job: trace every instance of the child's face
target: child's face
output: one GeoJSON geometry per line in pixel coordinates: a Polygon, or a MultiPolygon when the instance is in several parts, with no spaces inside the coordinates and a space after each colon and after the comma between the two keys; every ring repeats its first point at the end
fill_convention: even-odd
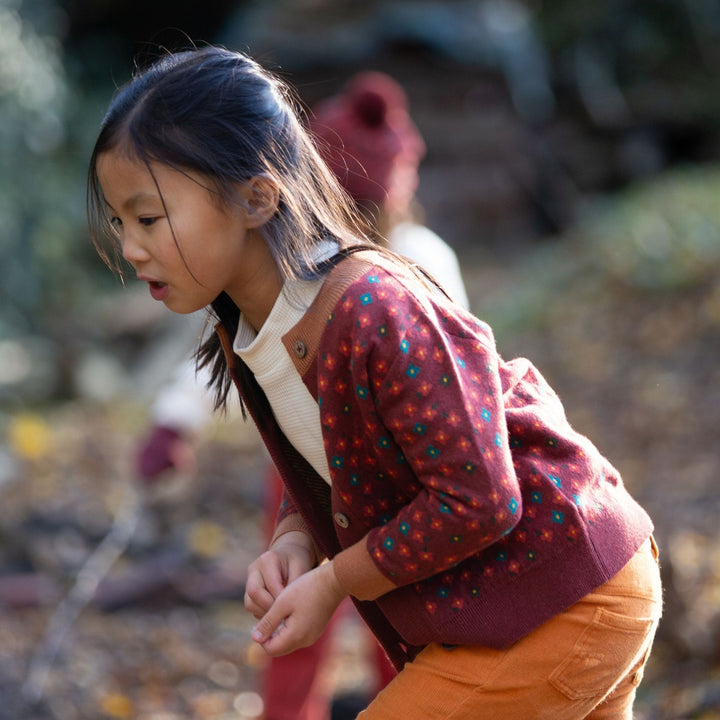
{"type": "Polygon", "coordinates": [[[274,266],[266,244],[259,234],[249,229],[247,212],[240,204],[227,207],[207,189],[209,181],[198,174],[180,172],[159,163],[151,163],[152,174],[144,164],[128,157],[120,150],[112,150],[100,156],[97,165],[97,173],[120,244],[123,257],[133,266],[139,279],[148,283],[151,296],[176,313],[190,313],[207,306],[224,290],[242,310],[256,299],[251,295],[259,277],[273,275],[274,266]]]}

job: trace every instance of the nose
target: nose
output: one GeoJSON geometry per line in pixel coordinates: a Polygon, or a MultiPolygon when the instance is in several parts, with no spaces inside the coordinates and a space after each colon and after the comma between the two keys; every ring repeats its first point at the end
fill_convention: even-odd
{"type": "Polygon", "coordinates": [[[150,255],[147,249],[135,234],[124,231],[121,240],[121,245],[122,255],[125,260],[135,267],[150,259],[150,255]]]}

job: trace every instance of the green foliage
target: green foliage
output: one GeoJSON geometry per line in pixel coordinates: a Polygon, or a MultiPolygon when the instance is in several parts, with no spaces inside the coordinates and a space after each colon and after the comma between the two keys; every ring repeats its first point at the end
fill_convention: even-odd
{"type": "Polygon", "coordinates": [[[691,297],[697,291],[701,293],[717,284],[720,271],[720,166],[698,166],[675,169],[630,186],[610,196],[590,201],[583,217],[571,231],[553,241],[538,245],[508,260],[504,279],[494,292],[483,291],[478,307],[481,315],[490,322],[499,337],[504,338],[573,321],[584,324],[600,308],[628,302],[635,306],[691,297]]]}
{"type": "Polygon", "coordinates": [[[39,332],[51,320],[53,324],[88,292],[100,267],[90,251],[85,228],[84,205],[84,176],[87,153],[83,145],[92,135],[88,132],[81,140],[76,132],[87,130],[80,118],[93,115],[86,99],[83,103],[73,92],[64,70],[60,43],[50,34],[42,34],[35,28],[46,26],[54,5],[45,1],[32,3],[32,21],[23,15],[23,3],[0,0],[0,132],[0,304],[0,336],[39,332]]]}
{"type": "Polygon", "coordinates": [[[720,104],[716,90],[719,77],[718,46],[720,39],[720,4],[713,2],[684,2],[680,0],[638,0],[631,2],[580,3],[569,0],[556,0],[542,5],[535,14],[536,26],[551,60],[555,82],[566,87],[574,86],[579,93],[597,93],[608,83],[620,91],[632,113],[651,122],[674,120],[693,124],[712,123],[715,127],[720,121],[720,104]]]}
{"type": "Polygon", "coordinates": [[[687,167],[670,171],[652,180],[631,186],[616,197],[600,204],[573,235],[577,242],[586,244],[596,267],[627,286],[668,290],[698,285],[717,274],[720,266],[720,168],[687,167]]]}

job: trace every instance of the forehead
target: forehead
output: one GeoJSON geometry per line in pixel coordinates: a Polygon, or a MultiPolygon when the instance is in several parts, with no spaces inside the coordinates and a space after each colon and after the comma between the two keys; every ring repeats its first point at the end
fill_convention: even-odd
{"type": "Polygon", "coordinates": [[[139,199],[155,198],[165,206],[165,202],[174,200],[176,204],[201,196],[206,201],[209,197],[216,201],[221,194],[206,176],[193,171],[177,168],[158,162],[145,162],[120,149],[111,149],[99,155],[96,164],[96,173],[106,202],[115,209],[130,205],[139,199]]]}
{"type": "Polygon", "coordinates": [[[97,176],[106,197],[109,201],[108,195],[125,195],[129,192],[136,192],[142,189],[147,192],[151,189],[157,195],[157,187],[154,176],[149,167],[139,160],[118,149],[111,149],[99,155],[96,165],[97,176]]]}

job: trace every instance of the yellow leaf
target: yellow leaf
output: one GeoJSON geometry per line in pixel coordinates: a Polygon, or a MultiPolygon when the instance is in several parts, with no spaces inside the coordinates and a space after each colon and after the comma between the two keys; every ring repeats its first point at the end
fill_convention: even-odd
{"type": "Polygon", "coordinates": [[[28,460],[37,460],[48,454],[51,448],[53,436],[52,428],[39,416],[27,413],[14,416],[10,421],[8,429],[8,442],[13,451],[19,456],[28,460]]]}
{"type": "Polygon", "coordinates": [[[106,715],[123,720],[134,716],[134,708],[130,699],[125,695],[118,693],[107,693],[101,700],[101,709],[106,715]]]}
{"type": "Polygon", "coordinates": [[[199,520],[191,525],[188,537],[188,546],[193,553],[202,557],[209,558],[215,558],[221,553],[225,545],[225,532],[221,526],[214,522],[207,520],[199,520]]]}

